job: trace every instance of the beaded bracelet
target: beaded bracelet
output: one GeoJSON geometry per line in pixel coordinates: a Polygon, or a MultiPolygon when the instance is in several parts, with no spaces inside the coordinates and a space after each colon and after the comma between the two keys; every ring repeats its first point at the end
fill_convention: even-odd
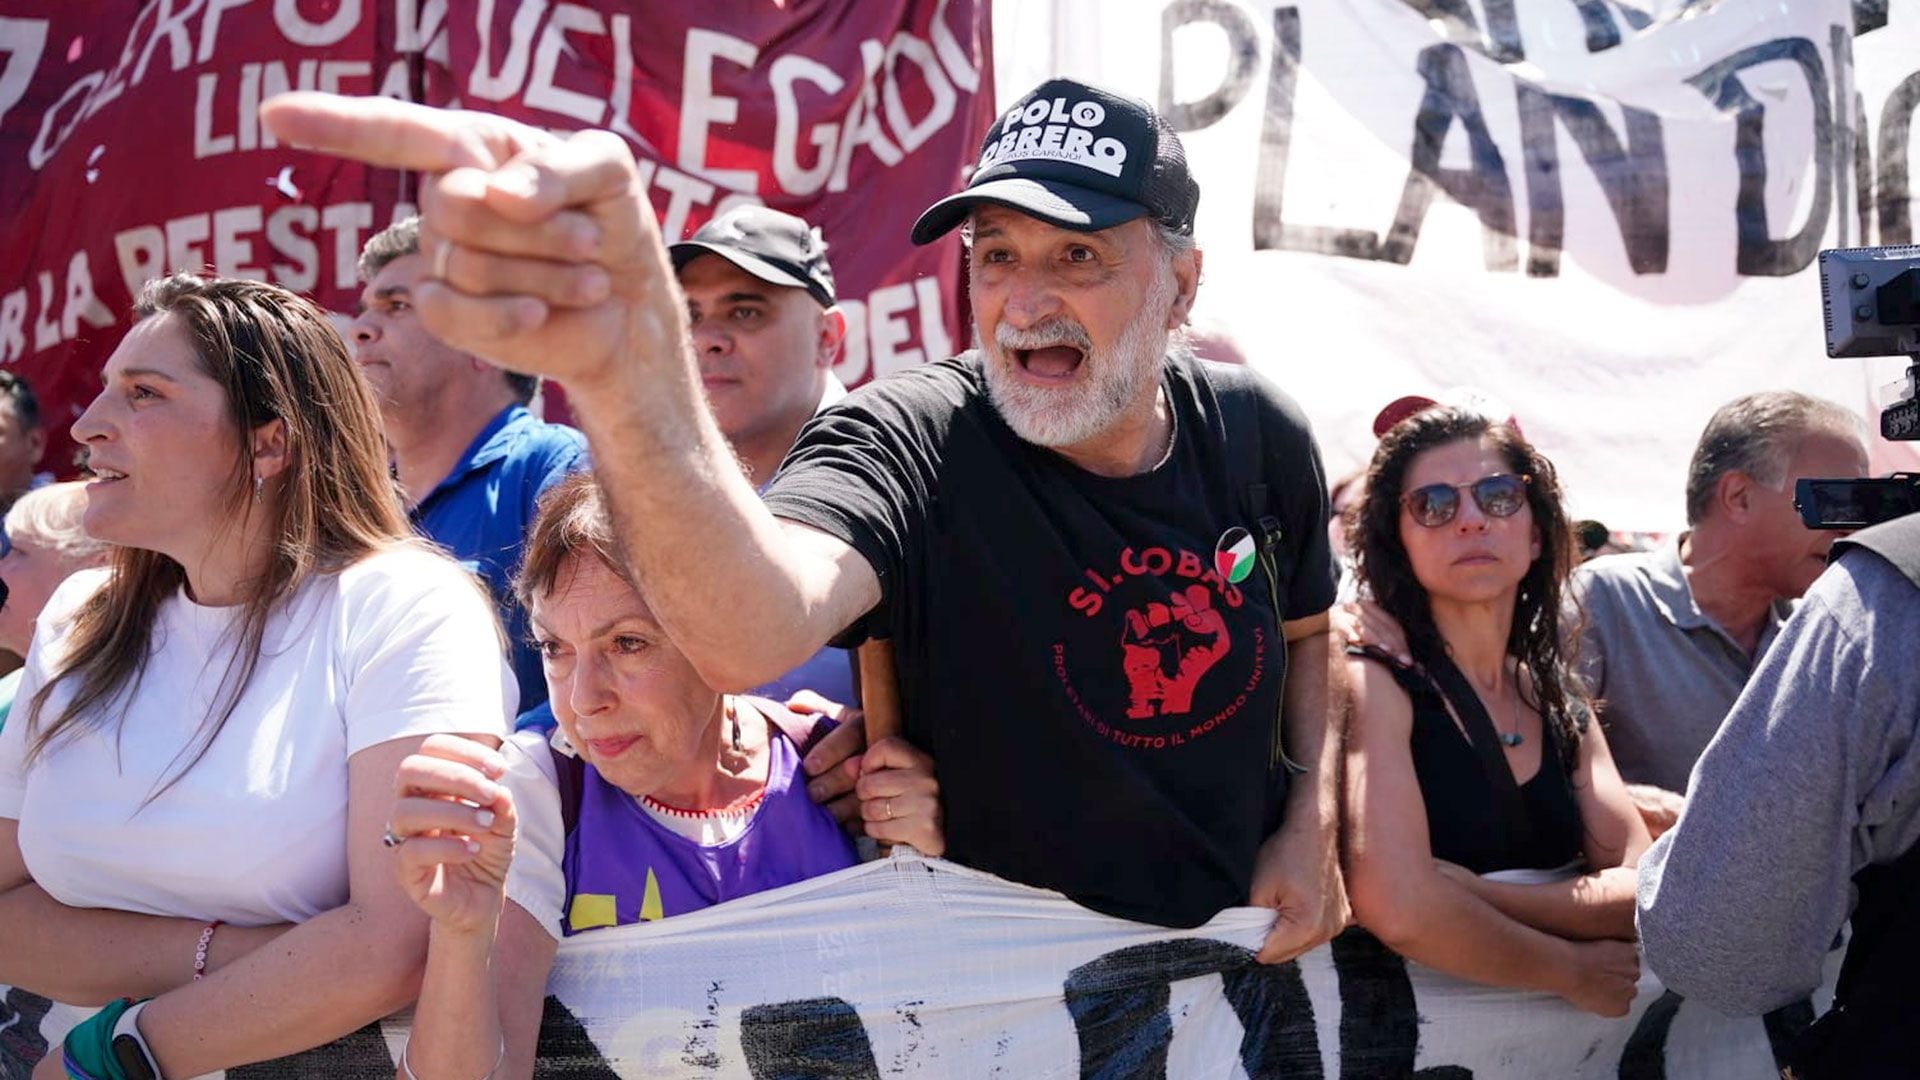
{"type": "Polygon", "coordinates": [[[205,977],[210,944],[217,928],[223,924],[222,920],[215,919],[201,931],[196,948],[193,967],[193,981],[200,981],[205,977]]]}

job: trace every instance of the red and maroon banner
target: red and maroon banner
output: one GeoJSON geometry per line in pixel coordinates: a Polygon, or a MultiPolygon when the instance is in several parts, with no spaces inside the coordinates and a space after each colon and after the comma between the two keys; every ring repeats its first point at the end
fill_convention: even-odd
{"type": "Polygon", "coordinates": [[[280,147],[256,122],[257,102],[286,88],[371,93],[498,112],[557,131],[601,126],[626,136],[640,157],[644,183],[669,239],[678,239],[729,206],[757,201],[803,216],[824,230],[850,326],[838,373],[849,384],[948,353],[963,342],[957,240],[913,249],[906,234],[918,211],[960,185],[993,113],[987,0],[718,0],[702,3],[517,0],[11,0],[0,22],[0,359],[24,374],[39,393],[53,436],[47,466],[71,471],[65,426],[97,389],[99,368],[127,328],[132,297],[145,280],[173,269],[205,269],[280,282],[340,312],[353,309],[357,251],[371,233],[412,210],[413,178],[280,147]]]}

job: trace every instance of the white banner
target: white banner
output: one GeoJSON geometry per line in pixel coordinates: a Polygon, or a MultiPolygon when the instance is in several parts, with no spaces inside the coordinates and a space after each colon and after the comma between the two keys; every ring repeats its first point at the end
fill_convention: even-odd
{"type": "MultiPolygon", "coordinates": [[[[1784,1038],[1813,1017],[1808,1003],[1769,1019],[1731,1019],[1681,1001],[1644,973],[1630,1016],[1612,1021],[1581,1012],[1554,997],[1470,985],[1403,961],[1363,934],[1351,933],[1293,963],[1268,968],[1251,961],[1272,920],[1264,909],[1233,909],[1194,931],[1172,931],[1100,916],[1055,895],[903,851],[893,858],[656,923],[596,931],[564,941],[551,977],[537,1078],[979,1077],[1249,1078],[1365,1076],[1750,1079],[1774,1074],[1770,1032],[1784,1038]]],[[[402,1019],[296,1058],[229,1071],[230,1080],[288,1080],[389,1075],[405,1030],[402,1019]]],[[[0,1018],[0,1078],[27,1077],[6,1049],[37,1023],[50,1046],[79,1013],[0,1018]]]]}
{"type": "Polygon", "coordinates": [[[1054,73],[1090,79],[1156,102],[1178,129],[1202,191],[1197,231],[1207,257],[1195,325],[1229,331],[1249,361],[1295,395],[1313,418],[1332,475],[1363,464],[1372,451],[1371,417],[1393,397],[1473,384],[1509,402],[1531,438],[1560,466],[1576,513],[1624,529],[1667,532],[1683,526],[1685,464],[1710,412],[1751,390],[1792,387],[1832,399],[1869,416],[1876,468],[1920,468],[1920,451],[1877,439],[1881,387],[1899,377],[1903,361],[1827,360],[1814,258],[1818,248],[1911,240],[1910,130],[1918,87],[1903,82],[1920,68],[1920,2],[1875,3],[1861,0],[1866,31],[1855,43],[1853,3],[1833,0],[1022,0],[996,7],[996,72],[1003,102],[1054,73]]]}

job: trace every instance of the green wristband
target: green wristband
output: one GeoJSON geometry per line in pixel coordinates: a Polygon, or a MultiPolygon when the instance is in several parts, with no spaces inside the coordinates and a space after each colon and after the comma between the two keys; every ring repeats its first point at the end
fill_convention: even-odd
{"type": "Polygon", "coordinates": [[[69,1031],[64,1043],[64,1054],[71,1074],[73,1066],[83,1070],[85,1075],[77,1080],[128,1080],[114,1056],[111,1047],[115,1026],[123,1013],[137,1002],[131,998],[122,998],[110,1004],[69,1031]]]}

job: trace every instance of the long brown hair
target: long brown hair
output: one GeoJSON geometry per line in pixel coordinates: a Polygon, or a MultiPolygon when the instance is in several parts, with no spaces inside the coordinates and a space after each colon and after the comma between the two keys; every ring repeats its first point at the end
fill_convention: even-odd
{"type": "Polygon", "coordinates": [[[1349,530],[1349,546],[1358,556],[1358,573],[1378,605],[1402,625],[1412,657],[1425,663],[1446,655],[1446,646],[1434,622],[1428,593],[1416,577],[1400,535],[1400,515],[1407,470],[1420,453],[1455,442],[1487,439],[1514,474],[1529,476],[1527,498],[1542,549],[1521,580],[1506,648],[1530,673],[1534,699],[1530,703],[1559,736],[1560,757],[1570,774],[1576,765],[1578,743],[1591,715],[1591,703],[1568,669],[1562,646],[1563,596],[1572,565],[1571,528],[1554,468],[1514,427],[1468,410],[1437,406],[1403,420],[1382,437],[1368,471],[1366,492],[1349,530]]]}
{"type": "MultiPolygon", "coordinates": [[[[257,665],[269,618],[317,574],[331,573],[412,536],[399,491],[392,477],[377,402],[342,341],[316,306],[283,288],[256,282],[177,274],[148,283],[135,306],[135,319],[170,316],[189,336],[201,371],[222,385],[240,449],[233,466],[227,510],[237,525],[263,510],[273,514],[267,530],[274,540],[269,562],[260,575],[246,583],[240,633],[209,715],[175,761],[185,760],[155,796],[198,763],[235,709],[257,665]],[[253,497],[254,456],[250,433],[277,418],[284,426],[288,461],[273,481],[277,497],[256,506],[253,497]]],[[[185,569],[166,554],[119,546],[108,582],[78,607],[60,668],[32,699],[28,716],[29,762],[57,740],[92,728],[117,727],[125,714],[114,706],[136,691],[150,654],[150,641],[159,611],[186,583],[185,569]],[[72,699],[52,722],[40,725],[41,713],[56,686],[71,680],[77,685],[72,699]]]]}

